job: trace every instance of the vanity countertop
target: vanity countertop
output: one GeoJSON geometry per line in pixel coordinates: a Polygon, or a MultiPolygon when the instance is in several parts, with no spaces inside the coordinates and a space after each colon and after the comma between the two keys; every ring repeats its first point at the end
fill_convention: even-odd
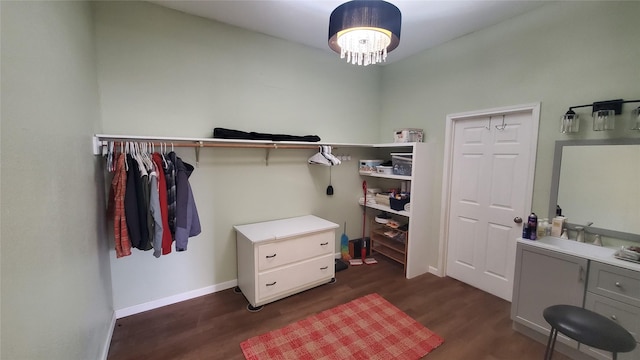
{"type": "Polygon", "coordinates": [[[569,240],[550,236],[546,236],[537,240],[531,240],[519,238],[517,241],[520,243],[540,248],[551,250],[570,255],[572,255],[631,270],[640,272],[640,264],[634,262],[617,259],[613,256],[617,249],[598,246],[586,243],[581,243],[574,240],[569,240]]]}

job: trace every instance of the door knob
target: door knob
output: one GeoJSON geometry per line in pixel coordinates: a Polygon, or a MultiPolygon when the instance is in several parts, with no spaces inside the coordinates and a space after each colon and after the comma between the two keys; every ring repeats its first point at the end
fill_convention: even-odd
{"type": "Polygon", "coordinates": [[[515,217],[513,221],[518,224],[522,223],[522,221],[523,221],[521,217],[515,217]]]}

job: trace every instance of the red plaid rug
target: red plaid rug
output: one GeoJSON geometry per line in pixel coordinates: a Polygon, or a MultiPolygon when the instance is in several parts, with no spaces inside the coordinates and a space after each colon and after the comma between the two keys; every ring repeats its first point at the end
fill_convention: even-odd
{"type": "Polygon", "coordinates": [[[370,294],[286,326],[280,329],[248,339],[240,344],[246,360],[278,359],[307,359],[311,360],[324,359],[400,359],[413,360],[421,358],[444,342],[442,338],[413,319],[377,294],[370,294]]]}

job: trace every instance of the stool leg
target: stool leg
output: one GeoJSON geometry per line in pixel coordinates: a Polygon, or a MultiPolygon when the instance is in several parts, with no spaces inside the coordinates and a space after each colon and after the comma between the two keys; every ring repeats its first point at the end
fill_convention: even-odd
{"type": "Polygon", "coordinates": [[[617,354],[618,353],[614,352],[612,354],[612,360],[617,360],[617,354]]]}
{"type": "Polygon", "coordinates": [[[551,360],[554,349],[555,344],[557,335],[557,329],[556,329],[552,327],[549,336],[544,359],[547,360],[551,360]]]}

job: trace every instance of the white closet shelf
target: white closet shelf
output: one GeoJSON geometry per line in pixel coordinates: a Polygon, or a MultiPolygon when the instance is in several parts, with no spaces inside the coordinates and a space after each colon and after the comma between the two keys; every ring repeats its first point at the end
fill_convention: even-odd
{"type": "Polygon", "coordinates": [[[360,173],[360,175],[365,176],[381,178],[393,179],[398,180],[405,180],[409,181],[412,180],[412,176],[402,175],[385,174],[381,173],[360,173]]]}
{"type": "Polygon", "coordinates": [[[319,146],[324,145],[339,148],[357,147],[362,148],[395,147],[410,147],[416,143],[365,144],[359,143],[306,142],[284,141],[238,140],[234,139],[204,138],[170,137],[154,136],[124,135],[99,134],[93,135],[93,151],[94,155],[98,155],[102,154],[102,148],[106,146],[109,142],[146,142],[158,144],[168,144],[177,147],[191,147],[195,148],[210,147],[243,148],[286,149],[315,149],[319,146]]]}
{"type": "Polygon", "coordinates": [[[410,212],[403,210],[399,210],[401,211],[391,209],[390,206],[383,205],[379,204],[372,204],[370,203],[365,206],[368,208],[370,208],[378,210],[395,214],[409,218],[411,217],[411,216],[410,212]]]}

